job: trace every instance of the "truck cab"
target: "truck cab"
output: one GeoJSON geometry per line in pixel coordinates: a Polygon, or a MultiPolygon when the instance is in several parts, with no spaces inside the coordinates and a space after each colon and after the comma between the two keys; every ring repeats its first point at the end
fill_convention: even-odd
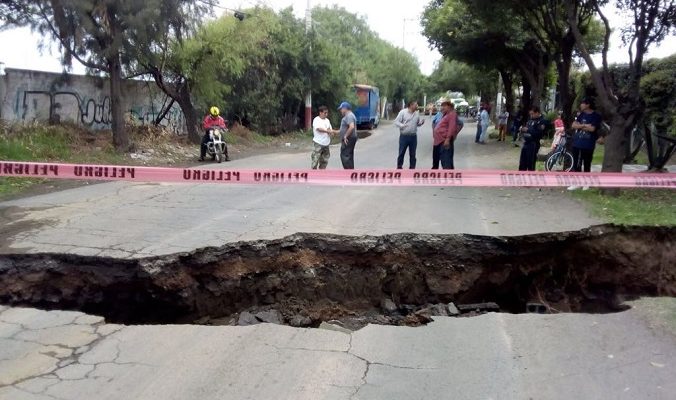
{"type": "Polygon", "coordinates": [[[368,85],[357,84],[353,85],[357,96],[357,103],[354,109],[354,113],[357,120],[357,129],[373,129],[378,127],[380,120],[381,106],[380,101],[379,88],[368,85]]]}

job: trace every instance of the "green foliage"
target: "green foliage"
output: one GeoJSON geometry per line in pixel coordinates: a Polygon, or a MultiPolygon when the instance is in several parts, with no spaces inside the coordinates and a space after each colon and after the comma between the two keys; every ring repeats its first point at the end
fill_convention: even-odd
{"type": "Polygon", "coordinates": [[[0,135],[0,159],[19,161],[31,161],[35,160],[54,161],[63,161],[69,158],[71,154],[71,150],[69,144],[71,137],[66,128],[62,127],[46,127],[39,125],[35,125],[24,129],[18,132],[2,132],[0,135]]]}
{"type": "MultiPolygon", "coordinates": [[[[646,118],[653,122],[660,133],[665,134],[676,135],[676,54],[662,59],[652,59],[645,62],[643,66],[640,82],[640,95],[645,108],[644,112],[646,118]]],[[[631,70],[627,64],[615,64],[608,67],[615,93],[621,98],[627,96],[631,79],[631,70]]],[[[596,92],[589,71],[575,73],[574,78],[575,89],[577,96],[575,104],[578,105],[583,97],[596,97],[596,92]]],[[[608,110],[602,109],[601,104],[596,104],[602,114],[608,114],[608,110]]]]}
{"type": "Polygon", "coordinates": [[[45,0],[28,0],[24,1],[8,0],[0,4],[0,27],[28,25],[46,40],[55,40],[59,45],[63,65],[69,67],[75,59],[91,72],[107,74],[110,84],[111,127],[113,132],[113,140],[117,148],[125,151],[129,149],[129,138],[124,126],[121,86],[124,71],[136,74],[150,64],[158,64],[155,55],[166,55],[167,49],[163,46],[171,35],[180,41],[197,19],[212,7],[208,4],[186,0],[153,0],[135,1],[113,0],[71,0],[67,1],[45,0]]]}
{"type": "Polygon", "coordinates": [[[627,225],[670,226],[676,225],[676,198],[669,189],[659,190],[652,189],[644,190],[633,189],[629,190],[623,190],[619,196],[607,196],[598,190],[593,190],[575,192],[575,196],[584,200],[591,206],[592,213],[611,223],[627,225]]]}
{"type": "MultiPolygon", "coordinates": [[[[336,54],[336,62],[333,66],[336,73],[346,77],[349,84],[359,83],[377,86],[380,90],[381,96],[386,96],[391,102],[396,103],[404,99],[422,99],[424,91],[425,79],[420,71],[418,62],[414,56],[402,49],[394,46],[380,38],[369,28],[368,24],[364,19],[339,7],[325,8],[320,7],[313,10],[314,27],[317,38],[326,43],[331,43],[329,50],[336,54]]],[[[345,99],[351,93],[351,89],[348,93],[342,93],[345,99]]]]}
{"type": "Polygon", "coordinates": [[[204,24],[191,39],[173,43],[169,64],[172,72],[188,80],[195,105],[203,111],[210,105],[218,105],[230,119],[251,124],[252,129],[273,134],[298,129],[301,125],[305,95],[311,88],[315,107],[325,104],[333,109],[341,100],[354,100],[353,83],[371,84],[380,88],[381,96],[388,96],[390,100],[422,98],[424,80],[414,56],[380,39],[368,26],[365,20],[340,8],[316,8],[313,13],[314,31],[306,35],[304,21],[297,19],[290,8],[276,12],[268,8],[245,9],[246,17],[242,22],[229,15],[204,24]]]}
{"type": "Polygon", "coordinates": [[[444,93],[448,90],[452,90],[461,91],[468,98],[482,93],[485,98],[492,96],[497,93],[497,72],[486,73],[486,72],[461,62],[444,59],[440,61],[430,78],[431,83],[435,93],[444,93]],[[496,77],[492,80],[490,77],[496,77]]]}
{"type": "MultiPolygon", "coordinates": [[[[0,126],[0,160],[55,162],[82,162],[121,163],[122,156],[115,152],[113,147],[108,142],[107,147],[85,154],[79,153],[75,145],[79,142],[77,133],[79,129],[69,126],[47,126],[37,124],[19,127],[8,127],[0,126]]],[[[9,196],[44,180],[34,179],[4,177],[0,179],[0,197],[9,196]]]]}
{"type": "Polygon", "coordinates": [[[676,54],[663,59],[648,61],[646,67],[647,73],[641,78],[641,95],[646,107],[646,115],[655,125],[660,133],[676,136],[676,54]]]}

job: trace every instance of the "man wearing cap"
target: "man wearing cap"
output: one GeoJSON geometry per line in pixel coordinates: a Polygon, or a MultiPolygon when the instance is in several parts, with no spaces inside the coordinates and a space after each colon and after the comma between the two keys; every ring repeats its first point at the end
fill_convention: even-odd
{"type": "Polygon", "coordinates": [[[443,169],[454,169],[453,157],[454,155],[454,142],[458,133],[457,118],[453,103],[448,100],[444,100],[441,105],[442,109],[443,117],[433,132],[433,165],[432,169],[439,169],[439,161],[443,169]]]}
{"type": "MultiPolygon", "coordinates": [[[[601,115],[594,110],[594,105],[592,100],[588,98],[584,98],[580,105],[580,113],[572,125],[572,128],[576,130],[573,137],[573,143],[572,150],[574,162],[573,165],[573,171],[578,172],[590,172],[594,152],[596,144],[599,138],[599,132],[601,128],[602,120],[601,115]]],[[[575,186],[570,186],[568,190],[575,190],[579,188],[575,186]]],[[[583,187],[584,191],[589,187],[583,187]]]]}
{"type": "Polygon", "coordinates": [[[344,169],[349,170],[354,169],[354,151],[356,143],[358,139],[356,125],[356,117],[352,111],[351,103],[346,102],[342,102],[338,108],[343,117],[341,121],[340,129],[341,147],[341,161],[344,169]]]}

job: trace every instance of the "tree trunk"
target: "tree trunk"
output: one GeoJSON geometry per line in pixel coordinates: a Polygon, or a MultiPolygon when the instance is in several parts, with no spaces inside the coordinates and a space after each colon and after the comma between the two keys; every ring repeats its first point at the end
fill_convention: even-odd
{"type": "Polygon", "coordinates": [[[531,75],[533,80],[531,83],[531,102],[533,106],[541,107],[542,103],[542,97],[544,89],[544,73],[540,73],[537,71],[531,75]]]}
{"type": "Polygon", "coordinates": [[[528,120],[528,112],[532,105],[531,89],[531,85],[529,79],[528,81],[522,72],[523,91],[521,99],[521,120],[524,121],[528,120]]]}
{"type": "Polygon", "coordinates": [[[561,43],[561,52],[560,59],[557,59],[556,65],[559,78],[559,87],[564,125],[566,130],[570,129],[573,121],[573,96],[570,79],[570,74],[572,63],[572,56],[575,43],[575,39],[570,32],[563,40],[561,43]]]}
{"type": "Polygon", "coordinates": [[[111,124],[113,135],[113,143],[117,151],[128,152],[130,148],[130,143],[128,133],[125,128],[124,119],[124,113],[122,105],[122,84],[123,80],[119,53],[117,53],[109,59],[110,89],[111,124]]]}
{"type": "Polygon", "coordinates": [[[530,93],[530,103],[527,107],[536,106],[540,107],[542,100],[542,94],[544,90],[546,75],[549,62],[546,54],[539,50],[534,43],[529,43],[525,45],[523,54],[516,60],[523,78],[524,94],[526,93],[526,86],[528,86],[530,93]]]}
{"type": "Polygon", "coordinates": [[[178,87],[178,96],[176,100],[180,107],[184,115],[186,122],[186,127],[188,134],[188,138],[190,142],[197,144],[201,142],[200,122],[195,108],[191,100],[190,91],[187,82],[178,87]]]}
{"type": "Polygon", "coordinates": [[[602,172],[622,172],[623,162],[626,155],[626,144],[633,125],[633,119],[628,119],[617,113],[610,121],[610,133],[605,140],[605,149],[602,172]]]}
{"type": "MultiPolygon", "coordinates": [[[[168,105],[162,109],[160,113],[155,119],[153,123],[154,126],[159,126],[171,109],[175,103],[175,99],[171,98],[171,99],[168,105]]],[[[166,101],[165,99],[165,103],[166,105],[166,101]]]]}
{"type": "Polygon", "coordinates": [[[197,113],[191,99],[189,85],[186,78],[179,78],[179,82],[172,85],[165,84],[162,73],[157,67],[147,67],[154,79],[158,87],[168,96],[179,105],[186,121],[186,128],[189,140],[193,143],[197,144],[201,143],[200,122],[197,113]]]}
{"type": "Polygon", "coordinates": [[[505,106],[506,110],[509,114],[509,118],[508,125],[510,125],[514,117],[514,104],[515,102],[513,86],[513,75],[505,70],[500,70],[501,75],[504,87],[506,101],[505,106]]]}

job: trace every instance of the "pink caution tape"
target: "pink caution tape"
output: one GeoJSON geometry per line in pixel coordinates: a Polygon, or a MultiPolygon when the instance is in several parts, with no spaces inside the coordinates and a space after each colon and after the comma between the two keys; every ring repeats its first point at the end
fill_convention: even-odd
{"type": "Polygon", "coordinates": [[[288,184],[346,186],[446,186],[469,187],[555,187],[578,186],[629,188],[676,188],[676,173],[574,173],[524,172],[497,170],[336,170],[264,170],[184,168],[172,168],[46,163],[0,161],[0,176],[9,177],[24,177],[54,179],[97,180],[108,181],[209,183],[254,185],[288,184]]]}

